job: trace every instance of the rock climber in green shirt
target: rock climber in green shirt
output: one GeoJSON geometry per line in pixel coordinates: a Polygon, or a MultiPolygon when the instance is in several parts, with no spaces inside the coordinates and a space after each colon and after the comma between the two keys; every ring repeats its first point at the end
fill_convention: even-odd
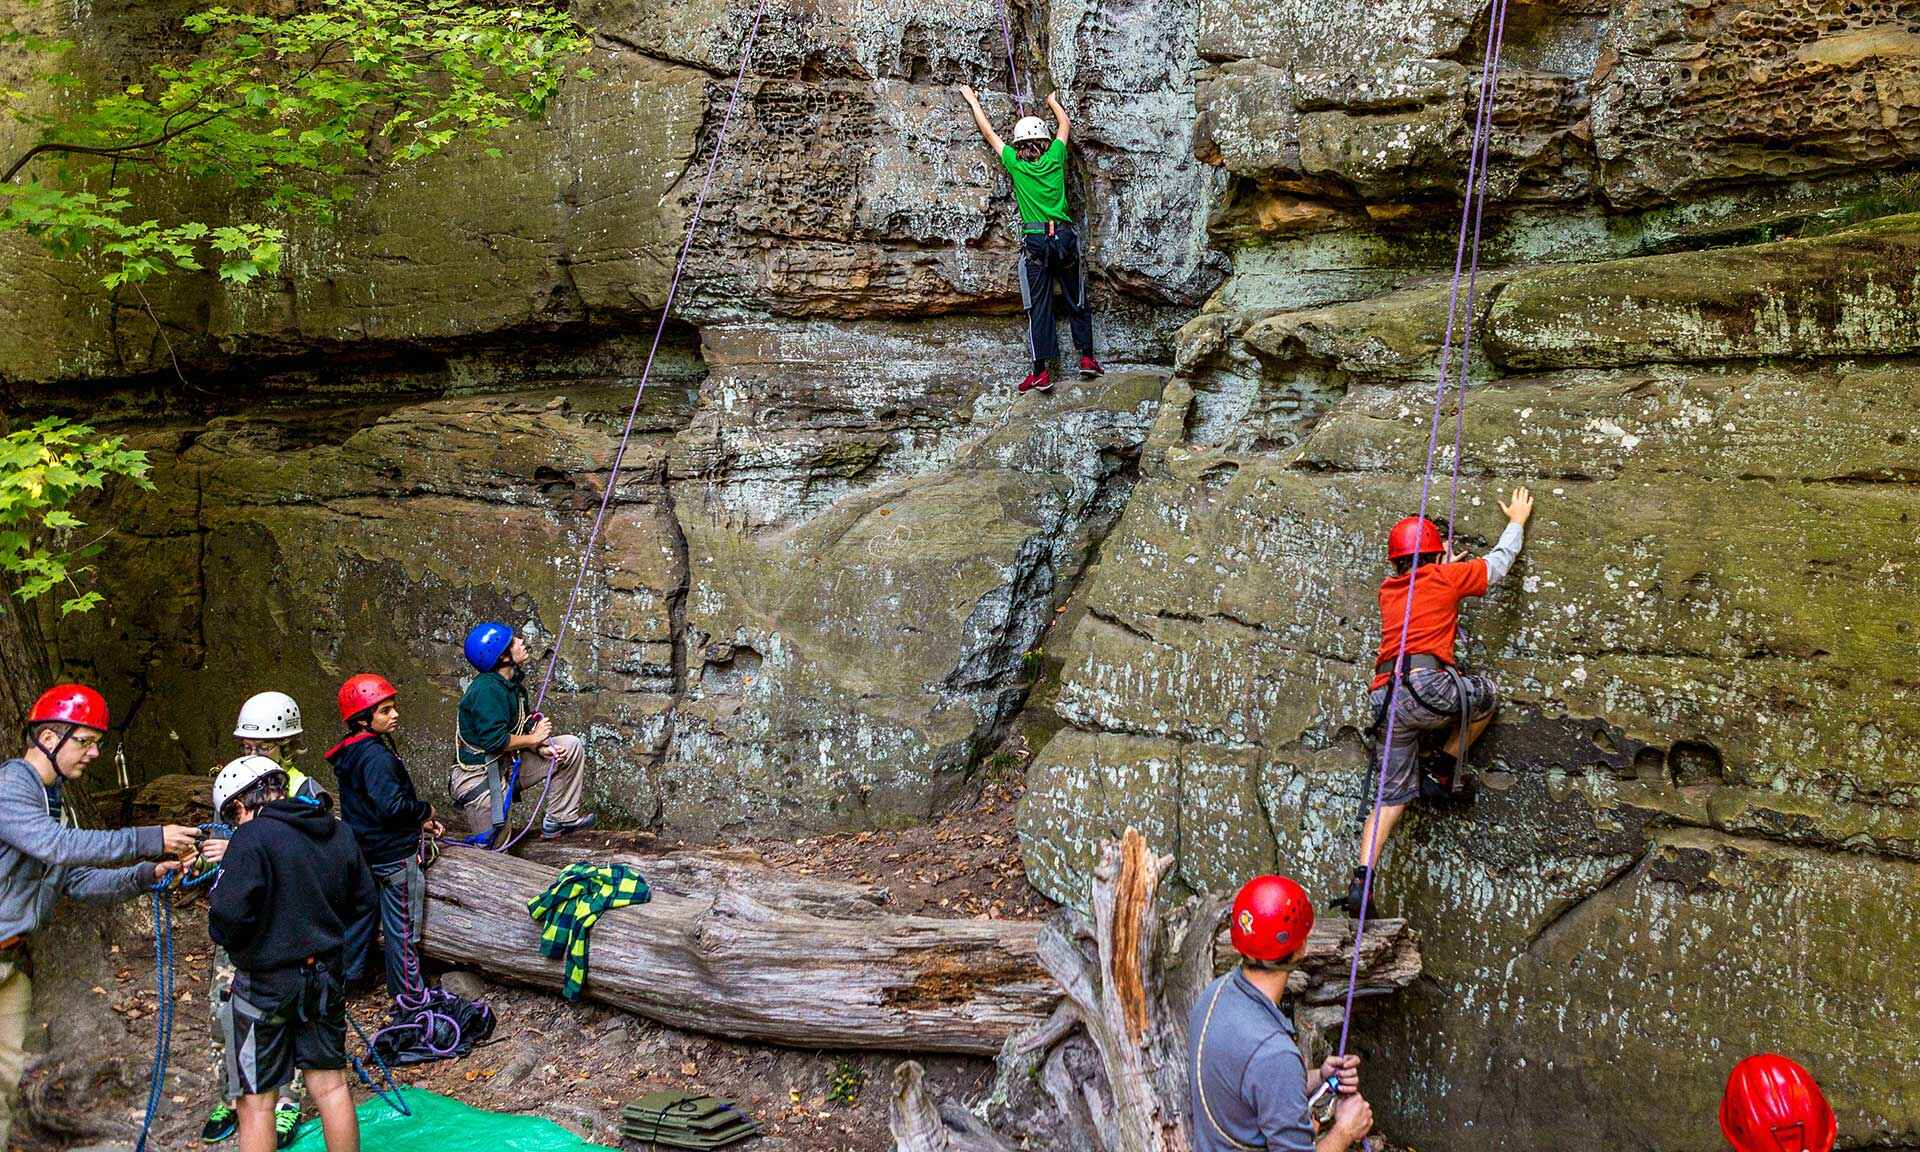
{"type": "Polygon", "coordinates": [[[1039,117],[1022,117],[1015,125],[1010,147],[995,132],[972,87],[960,86],[978,129],[1009,174],[1023,225],[1020,284],[1029,322],[1029,350],[1033,363],[1031,372],[1019,385],[1020,393],[1052,387],[1052,364],[1059,355],[1053,295],[1057,287],[1068,319],[1082,378],[1099,377],[1103,369],[1094,357],[1091,314],[1087,306],[1085,276],[1077,233],[1069,215],[1066,191],[1067,152],[1071,121],[1055,94],[1048,95],[1047,104],[1057,122],[1057,133],[1050,133],[1039,117]]]}

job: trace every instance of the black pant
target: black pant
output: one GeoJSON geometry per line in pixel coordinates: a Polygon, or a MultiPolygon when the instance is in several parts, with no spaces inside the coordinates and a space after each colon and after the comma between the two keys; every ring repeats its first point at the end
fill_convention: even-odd
{"type": "Polygon", "coordinates": [[[388,993],[395,997],[408,988],[407,949],[412,947],[413,908],[416,896],[412,886],[417,875],[412,858],[371,867],[378,894],[377,908],[371,910],[358,922],[348,927],[344,950],[346,979],[352,983],[363,979],[369,964],[377,925],[382,941],[388,993]]]}
{"type": "Polygon", "coordinates": [[[1069,224],[1055,224],[1052,233],[1027,233],[1023,239],[1020,274],[1023,302],[1029,315],[1029,347],[1036,369],[1060,356],[1053,297],[1057,286],[1075,347],[1083,355],[1091,355],[1093,346],[1091,314],[1086,305],[1084,273],[1077,234],[1069,224]]]}

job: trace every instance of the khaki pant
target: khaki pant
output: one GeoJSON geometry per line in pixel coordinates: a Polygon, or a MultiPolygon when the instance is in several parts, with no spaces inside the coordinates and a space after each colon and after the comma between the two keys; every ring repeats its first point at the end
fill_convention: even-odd
{"type": "MultiPolygon", "coordinates": [[[[557,824],[566,824],[578,819],[584,790],[584,744],[578,736],[556,734],[548,743],[558,755],[546,795],[545,818],[557,824]]],[[[471,832],[481,834],[488,832],[494,822],[494,801],[485,786],[487,775],[485,767],[461,764],[454,769],[451,780],[451,792],[456,797],[469,796],[461,808],[471,832]]],[[[536,749],[522,753],[523,761],[514,801],[517,806],[528,796],[537,796],[547,776],[547,761],[536,749]]]]}
{"type": "Polygon", "coordinates": [[[0,1148],[6,1147],[26,1059],[25,1045],[31,1010],[31,980],[16,960],[0,961],[0,1148]]]}

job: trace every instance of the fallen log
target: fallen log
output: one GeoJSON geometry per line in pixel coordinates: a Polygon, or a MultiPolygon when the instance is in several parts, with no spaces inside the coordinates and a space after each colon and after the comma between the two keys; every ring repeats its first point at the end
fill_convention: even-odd
{"type": "MultiPolygon", "coordinates": [[[[885,889],[795,876],[760,866],[751,857],[705,851],[656,855],[610,854],[593,858],[638,866],[655,891],[652,903],[608,912],[593,930],[585,996],[674,1027],[788,1046],[994,1055],[1008,1038],[1048,1020],[1062,994],[1040,961],[1041,922],[905,916],[885,909],[885,889]]],[[[422,951],[433,959],[479,969],[496,978],[547,989],[560,988],[563,966],[540,955],[526,904],[552,881],[558,868],[495,853],[451,846],[430,871],[422,951]]],[[[1310,1004],[1335,999],[1344,991],[1352,928],[1335,919],[1316,928],[1302,966],[1300,995],[1310,1004]]],[[[1363,952],[1363,987],[1393,988],[1418,973],[1418,952],[1402,921],[1370,922],[1363,952]]]]}
{"type": "MultiPolygon", "coordinates": [[[[651,903],[608,912],[592,930],[585,996],[678,1028],[799,1047],[993,1054],[1011,1034],[1044,1017],[1058,993],[1036,960],[1039,923],[901,916],[862,906],[834,884],[812,902],[797,899],[793,877],[748,869],[657,869],[635,860],[655,889],[651,903]],[[699,877],[702,886],[675,892],[672,880],[699,877]]],[[[430,871],[422,950],[430,958],[472,966],[514,982],[556,990],[562,983],[562,964],[542,957],[526,903],[550,885],[558,869],[474,848],[449,848],[430,871]]]]}

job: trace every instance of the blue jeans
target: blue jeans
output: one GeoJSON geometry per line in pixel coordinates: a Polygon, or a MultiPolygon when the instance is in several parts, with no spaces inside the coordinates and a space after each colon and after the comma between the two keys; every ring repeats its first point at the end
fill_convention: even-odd
{"type": "Polygon", "coordinates": [[[424,879],[415,860],[409,858],[391,863],[371,866],[379,896],[377,910],[368,912],[360,921],[349,928],[345,948],[347,981],[351,983],[363,979],[366,974],[377,922],[382,938],[388,994],[396,996],[407,988],[406,955],[417,948],[419,938],[418,923],[424,904],[424,879]]]}

